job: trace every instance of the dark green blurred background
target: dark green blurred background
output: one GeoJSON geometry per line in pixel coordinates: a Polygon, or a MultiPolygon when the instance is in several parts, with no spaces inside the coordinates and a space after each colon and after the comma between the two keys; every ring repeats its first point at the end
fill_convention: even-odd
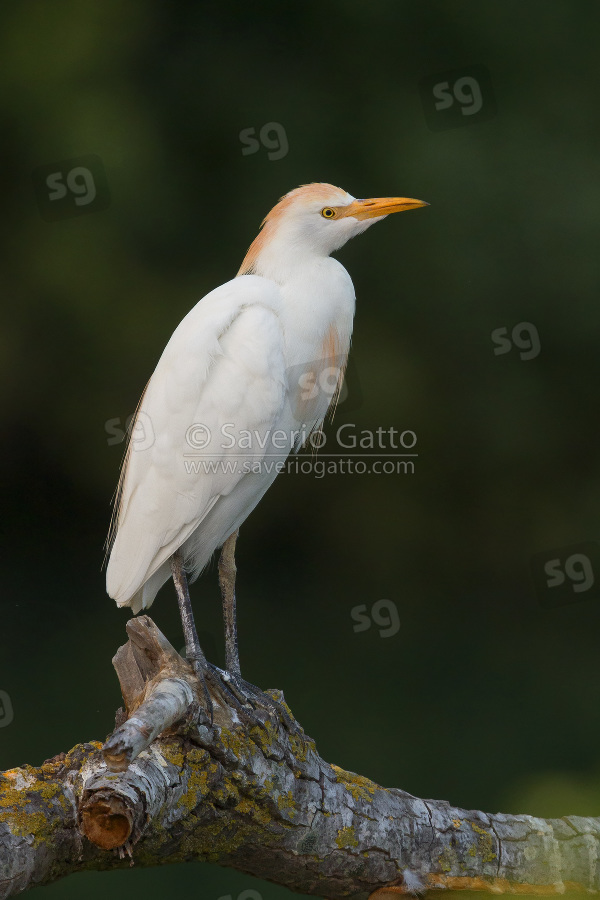
{"type": "MultiPolygon", "coordinates": [[[[353,350],[354,391],[327,433],[340,424],[415,430],[419,454],[414,475],[281,476],[242,530],[238,553],[238,598],[242,664],[246,677],[264,687],[279,687],[325,758],[390,786],[488,811],[596,815],[600,812],[600,604],[592,589],[575,603],[545,609],[534,591],[529,571],[531,555],[598,540],[600,501],[598,382],[600,377],[599,228],[600,6],[587,2],[505,3],[336,0],[296,4],[62,0],[23,4],[5,0],[0,17],[2,474],[2,615],[0,689],[9,696],[15,718],[0,729],[0,768],[40,761],[81,741],[105,738],[121,698],[110,657],[124,640],[126,618],[104,593],[103,545],[124,444],[115,443],[175,325],[202,295],[234,275],[264,215],[281,195],[302,182],[332,181],[359,197],[397,194],[423,198],[432,206],[377,225],[338,254],[355,282],[358,303],[353,350]],[[46,222],[35,203],[35,169],[92,154],[102,160],[111,195],[108,208],[46,222]],[[480,114],[463,115],[459,99],[446,119],[418,87],[468,75],[474,65],[485,66],[490,80],[480,114]],[[377,626],[355,634],[353,608],[392,600],[401,622],[398,634],[382,639],[377,626]],[[522,361],[517,348],[497,356],[491,332],[524,322],[534,325],[542,352],[522,361]],[[240,132],[274,122],[283,128],[290,152],[274,160],[265,145],[245,156],[240,132]]],[[[193,865],[76,876],[44,889],[46,897],[101,897],[107,889],[136,898],[186,890],[213,900],[254,887],[267,900],[288,892],[214,865],[193,865]]],[[[215,566],[193,587],[192,597],[207,647],[223,660],[215,566]]],[[[173,590],[165,586],[150,613],[177,648],[182,644],[173,590]]]]}

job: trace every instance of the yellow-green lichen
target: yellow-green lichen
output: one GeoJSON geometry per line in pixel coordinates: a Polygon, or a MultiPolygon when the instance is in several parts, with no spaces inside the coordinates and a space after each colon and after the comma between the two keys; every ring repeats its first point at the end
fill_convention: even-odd
{"type": "Polygon", "coordinates": [[[172,742],[168,743],[165,742],[160,744],[160,752],[166,761],[179,768],[183,768],[184,762],[184,755],[179,743],[172,742]]]}
{"type": "Polygon", "coordinates": [[[181,848],[178,856],[185,859],[193,855],[210,862],[218,862],[236,851],[241,844],[259,840],[265,846],[271,837],[261,825],[253,823],[246,825],[233,824],[230,818],[224,815],[207,825],[197,828],[181,842],[181,848]]]}
{"type": "Polygon", "coordinates": [[[38,782],[41,786],[39,789],[39,793],[42,798],[46,800],[49,800],[53,798],[61,792],[61,785],[56,783],[52,783],[38,782]]]}
{"type": "Polygon", "coordinates": [[[28,766],[21,769],[11,770],[11,778],[5,778],[9,785],[0,787],[0,822],[7,823],[12,833],[20,837],[32,837],[34,847],[48,839],[52,831],[52,800],[56,798],[64,810],[65,801],[60,784],[46,782],[35,777],[36,770],[28,766]],[[10,785],[10,780],[15,782],[20,775],[23,786],[19,788],[10,785]]]}
{"type": "Polygon", "coordinates": [[[307,739],[302,735],[291,734],[288,739],[290,747],[295,758],[300,762],[305,762],[309,752],[316,752],[316,745],[312,739],[307,739]]]}
{"type": "Polygon", "coordinates": [[[185,792],[178,802],[178,806],[182,808],[189,814],[209,793],[208,776],[216,772],[217,764],[210,761],[210,754],[206,751],[199,748],[193,748],[186,755],[185,760],[191,768],[187,783],[185,792]]]}
{"type": "Polygon", "coordinates": [[[280,794],[277,799],[277,806],[280,811],[287,811],[291,819],[296,813],[295,804],[291,790],[286,793],[280,794]]]}
{"type": "Polygon", "coordinates": [[[272,821],[272,817],[268,810],[249,798],[248,797],[244,797],[235,808],[236,812],[250,816],[252,820],[263,825],[268,825],[272,821]]]}
{"type": "Polygon", "coordinates": [[[491,834],[479,826],[475,823],[470,821],[469,823],[474,832],[478,835],[477,842],[477,847],[471,847],[469,851],[469,856],[475,856],[480,855],[483,863],[490,862],[496,859],[497,855],[493,851],[493,838],[491,834]]]}
{"type": "Polygon", "coordinates": [[[282,692],[276,689],[266,689],[264,693],[273,698],[278,704],[278,705],[284,709],[292,720],[292,721],[296,721],[291,710],[287,703],[283,698],[282,692]]]}
{"type": "Polygon", "coordinates": [[[224,747],[232,752],[236,759],[241,760],[248,754],[248,742],[245,732],[240,728],[234,728],[230,729],[222,728],[220,732],[220,739],[224,747]]]}
{"type": "Polygon", "coordinates": [[[350,825],[339,830],[336,837],[336,843],[339,849],[344,849],[350,847],[354,847],[358,846],[358,841],[355,834],[355,829],[350,825]]]}
{"type": "Polygon", "coordinates": [[[452,869],[456,867],[458,863],[458,859],[456,851],[453,846],[448,845],[444,849],[438,860],[442,872],[449,873],[452,869]]]}
{"type": "Polygon", "coordinates": [[[277,741],[277,731],[270,720],[266,719],[263,726],[255,726],[250,729],[249,734],[252,739],[258,746],[265,755],[273,749],[274,745],[277,741]]]}
{"type": "Polygon", "coordinates": [[[264,783],[264,787],[266,792],[269,793],[273,790],[274,784],[274,776],[269,776],[265,779],[264,783]]]}
{"type": "Polygon", "coordinates": [[[340,768],[332,764],[332,768],[336,775],[336,781],[344,786],[352,795],[355,800],[364,800],[368,802],[372,801],[375,791],[379,789],[379,786],[367,778],[347,771],[340,768]]]}
{"type": "Polygon", "coordinates": [[[103,745],[96,741],[87,744],[78,744],[65,754],[60,754],[38,768],[26,765],[5,771],[0,782],[0,822],[7,824],[13,834],[26,838],[34,847],[52,839],[52,832],[64,824],[63,812],[70,815],[72,811],[71,802],[65,794],[63,786],[59,781],[54,780],[61,769],[79,768],[98,753],[103,745]]]}

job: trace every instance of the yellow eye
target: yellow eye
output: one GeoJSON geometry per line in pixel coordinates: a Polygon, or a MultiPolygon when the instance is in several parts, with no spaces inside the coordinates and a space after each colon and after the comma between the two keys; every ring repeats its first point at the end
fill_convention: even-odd
{"type": "Polygon", "coordinates": [[[321,211],[321,215],[326,218],[330,219],[336,217],[336,211],[332,208],[326,207],[321,211]]]}

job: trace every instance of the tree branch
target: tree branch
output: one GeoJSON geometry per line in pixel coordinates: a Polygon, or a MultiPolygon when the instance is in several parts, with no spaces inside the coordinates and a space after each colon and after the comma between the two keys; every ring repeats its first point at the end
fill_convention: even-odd
{"type": "MultiPolygon", "coordinates": [[[[284,885],[295,891],[326,898],[355,897],[359,900],[377,892],[377,900],[393,900],[391,894],[416,893],[424,889],[464,889],[517,893],[563,893],[566,889],[599,890],[600,819],[573,817],[551,820],[461,810],[443,801],[421,800],[401,790],[383,788],[366,778],[328,764],[319,757],[313,740],[296,724],[292,730],[268,708],[256,708],[257,725],[242,726],[237,709],[226,702],[227,692],[213,691],[214,725],[210,726],[194,674],[146,615],[128,622],[129,641],[114,658],[127,710],[118,712],[116,729],[106,742],[79,745],[36,768],[26,765],[0,775],[0,894],[2,898],[77,871],[195,860],[215,862],[284,885]]],[[[286,708],[281,692],[269,692],[286,708]]]]}

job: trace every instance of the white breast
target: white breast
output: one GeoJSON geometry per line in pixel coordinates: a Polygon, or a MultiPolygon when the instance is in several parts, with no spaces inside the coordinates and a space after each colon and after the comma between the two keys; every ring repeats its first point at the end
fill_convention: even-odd
{"type": "Polygon", "coordinates": [[[302,441],[298,438],[321,423],[332,400],[335,367],[342,369],[349,350],[354,310],[354,289],[346,270],[335,261],[326,257],[303,269],[302,277],[282,286],[259,276],[241,276],[207,295],[181,323],[168,344],[144,395],[139,414],[154,426],[154,443],[139,453],[131,450],[123,477],[115,540],[107,573],[107,589],[120,605],[130,605],[136,611],[149,606],[170,573],[169,558],[179,546],[195,578],[214,552],[247,517],[276,477],[278,464],[302,441]],[[192,458],[188,431],[195,425],[208,426],[213,437],[204,459],[209,455],[214,471],[202,466],[203,454],[198,454],[198,471],[185,466],[192,458]],[[242,431],[256,436],[253,446],[240,448],[242,431]],[[230,437],[223,441],[223,426],[230,437]]]}

